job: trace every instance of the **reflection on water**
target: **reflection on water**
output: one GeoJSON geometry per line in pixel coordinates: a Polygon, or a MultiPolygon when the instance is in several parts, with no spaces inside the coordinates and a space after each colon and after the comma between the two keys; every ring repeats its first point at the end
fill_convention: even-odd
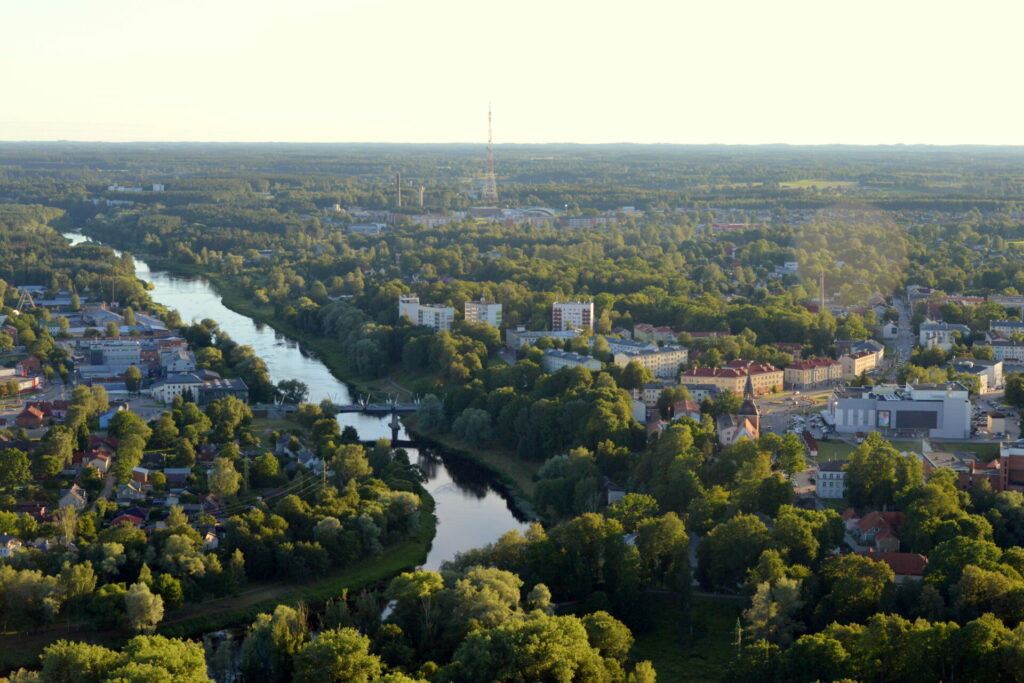
{"type": "Polygon", "coordinates": [[[489,471],[473,462],[427,449],[419,449],[417,462],[427,475],[428,481],[425,486],[434,498],[437,506],[439,523],[443,520],[443,533],[440,527],[424,565],[425,569],[436,570],[445,561],[454,557],[456,553],[493,542],[503,533],[512,529],[526,530],[526,520],[513,505],[507,503],[500,507],[490,502],[504,499],[505,493],[489,471]]]}
{"type": "MultiPolygon", "coordinates": [[[[274,384],[283,379],[298,379],[309,387],[309,401],[319,403],[324,397],[341,404],[353,402],[348,387],[336,379],[314,355],[268,326],[228,309],[207,281],[201,278],[151,270],[144,261],[136,259],[136,276],[155,285],[150,293],[154,301],[177,310],[185,321],[213,318],[239,344],[251,346],[265,362],[274,384]]],[[[425,565],[429,569],[435,569],[458,552],[492,542],[509,529],[525,527],[524,520],[508,501],[508,497],[490,472],[475,463],[444,454],[409,449],[410,458],[416,458],[426,474],[425,486],[435,499],[438,522],[436,536],[425,565]]],[[[349,413],[339,415],[339,424],[355,426],[362,439],[391,438],[388,418],[349,413]]],[[[76,244],[86,240],[82,235],[69,232],[66,236],[76,244]]],[[[400,437],[407,438],[403,428],[400,437]]]]}

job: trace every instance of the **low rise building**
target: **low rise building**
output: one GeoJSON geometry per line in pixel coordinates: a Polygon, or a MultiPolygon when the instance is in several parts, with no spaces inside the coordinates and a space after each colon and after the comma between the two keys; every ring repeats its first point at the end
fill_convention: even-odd
{"type": "Polygon", "coordinates": [[[825,386],[836,383],[842,379],[843,367],[840,362],[830,358],[812,358],[794,362],[784,370],[784,382],[787,387],[795,389],[805,389],[825,386]]]}
{"type": "Polygon", "coordinates": [[[592,357],[556,349],[546,349],[543,356],[542,363],[543,368],[548,372],[555,372],[561,369],[569,367],[584,367],[593,371],[598,371],[602,369],[602,365],[600,361],[592,357]]]}
{"type": "Polygon", "coordinates": [[[949,367],[957,374],[969,375],[977,378],[979,382],[979,393],[985,393],[1000,389],[1004,386],[1003,364],[1002,360],[991,361],[959,358],[951,360],[949,367]]]}
{"type": "Polygon", "coordinates": [[[580,331],[575,329],[571,330],[553,331],[535,331],[527,330],[523,327],[519,327],[515,329],[507,329],[505,334],[507,347],[514,350],[518,350],[523,346],[535,346],[540,338],[547,338],[562,341],[566,341],[574,338],[580,336],[580,331]]]}
{"type": "Polygon", "coordinates": [[[878,365],[878,355],[868,350],[863,350],[850,354],[841,356],[839,360],[841,368],[841,379],[850,380],[858,377],[865,373],[870,373],[877,369],[878,365]]]}
{"type": "Polygon", "coordinates": [[[925,349],[938,347],[945,351],[949,351],[956,342],[958,336],[965,339],[970,336],[970,329],[966,325],[942,322],[926,321],[919,326],[919,344],[925,349]]]}
{"type": "Polygon", "coordinates": [[[620,367],[625,367],[631,362],[636,362],[650,370],[655,377],[664,378],[674,377],[679,371],[680,366],[688,361],[688,349],[680,346],[664,346],[651,349],[640,349],[629,351],[615,352],[613,358],[613,362],[620,367]]]}
{"type": "Polygon", "coordinates": [[[993,351],[994,358],[1005,363],[1016,364],[1024,363],[1024,343],[998,339],[994,339],[987,344],[993,351]]]}
{"type": "Polygon", "coordinates": [[[998,334],[1004,337],[1008,337],[1012,334],[1017,333],[1024,333],[1024,322],[1020,321],[1004,320],[992,320],[989,328],[990,332],[998,334]]]}
{"type": "Polygon", "coordinates": [[[784,372],[773,365],[748,361],[737,360],[730,363],[725,368],[695,368],[681,373],[679,383],[688,387],[703,385],[713,385],[720,391],[728,390],[736,394],[742,393],[749,376],[753,386],[753,393],[757,396],[775,392],[781,390],[784,384],[784,372]]]}
{"type": "Polygon", "coordinates": [[[820,498],[831,499],[841,499],[845,497],[845,471],[846,461],[840,460],[832,460],[819,464],[815,484],[816,495],[820,498]]]}
{"type": "Polygon", "coordinates": [[[901,438],[919,438],[923,436],[943,439],[966,439],[970,437],[972,407],[967,389],[957,382],[936,385],[924,384],[914,386],[880,385],[869,387],[847,387],[830,404],[829,410],[837,432],[847,435],[876,430],[886,436],[901,438]]]}
{"type": "Polygon", "coordinates": [[[637,340],[655,343],[663,343],[668,344],[675,343],[678,339],[678,333],[670,327],[666,326],[660,326],[656,327],[650,324],[644,323],[636,323],[633,329],[633,337],[637,340]]]}

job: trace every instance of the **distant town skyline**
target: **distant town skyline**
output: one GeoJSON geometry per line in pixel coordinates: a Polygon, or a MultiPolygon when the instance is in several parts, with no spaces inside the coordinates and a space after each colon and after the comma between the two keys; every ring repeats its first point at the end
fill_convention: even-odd
{"type": "Polygon", "coordinates": [[[1008,1],[972,6],[911,0],[896,4],[872,0],[853,7],[805,1],[713,3],[639,2],[626,6],[577,1],[512,3],[300,0],[285,5],[259,0],[184,1],[168,5],[115,1],[56,0],[7,6],[0,32],[0,65],[4,66],[6,94],[0,113],[0,140],[485,143],[488,102],[494,103],[494,143],[851,144],[1024,144],[1018,113],[1024,98],[1016,89],[1017,33],[1024,8],[1008,1]]]}

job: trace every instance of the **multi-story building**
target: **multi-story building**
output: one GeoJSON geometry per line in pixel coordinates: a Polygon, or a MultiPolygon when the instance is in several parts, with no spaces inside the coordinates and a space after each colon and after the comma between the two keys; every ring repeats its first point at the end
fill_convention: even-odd
{"type": "Polygon", "coordinates": [[[138,366],[141,362],[141,342],[129,340],[117,341],[112,341],[99,342],[88,346],[88,353],[86,360],[89,365],[101,365],[124,366],[134,365],[138,366]]]}
{"type": "Polygon", "coordinates": [[[837,432],[846,434],[876,430],[884,435],[902,438],[918,438],[924,436],[943,439],[966,439],[970,437],[972,407],[967,389],[959,383],[950,382],[943,384],[923,384],[914,386],[880,385],[869,387],[847,387],[830,403],[829,412],[837,432]]]}
{"type": "Polygon", "coordinates": [[[754,395],[762,395],[781,390],[784,384],[784,372],[772,365],[738,360],[730,363],[725,368],[697,368],[681,373],[680,384],[689,387],[700,385],[714,385],[719,392],[728,390],[735,394],[742,394],[749,375],[753,388],[754,395]]]}
{"type": "Polygon", "coordinates": [[[990,332],[999,334],[1004,337],[1008,337],[1014,333],[1024,333],[1024,322],[1019,321],[1001,320],[994,320],[990,322],[990,332]]]}
{"type": "Polygon", "coordinates": [[[830,358],[811,358],[804,360],[797,361],[784,369],[784,381],[786,386],[796,389],[802,389],[823,386],[839,381],[842,377],[842,363],[830,358]]]}
{"type": "Polygon", "coordinates": [[[523,326],[516,329],[506,329],[506,346],[511,349],[517,350],[524,346],[535,346],[540,338],[546,338],[564,341],[580,336],[580,331],[576,329],[559,331],[536,331],[526,330],[523,326]]]}
{"type": "Polygon", "coordinates": [[[422,304],[417,295],[401,295],[399,299],[399,317],[407,317],[413,324],[422,325],[437,330],[449,330],[454,321],[455,312],[453,307],[433,304],[422,304]]]}
{"type": "Polygon", "coordinates": [[[598,371],[602,369],[602,365],[600,361],[592,357],[556,349],[546,349],[543,356],[542,363],[543,368],[548,372],[555,372],[563,368],[572,367],[584,367],[594,371],[598,371]]]}
{"type": "Polygon", "coordinates": [[[640,349],[616,352],[613,357],[613,362],[620,367],[624,367],[634,360],[642,366],[649,369],[655,377],[664,378],[676,377],[680,366],[688,361],[688,349],[680,346],[664,346],[651,349],[640,349]]]}
{"type": "Polygon", "coordinates": [[[464,309],[464,317],[467,322],[473,322],[486,323],[496,328],[500,328],[502,323],[502,304],[488,301],[482,298],[478,301],[466,301],[464,309]]]}
{"type": "Polygon", "coordinates": [[[840,499],[845,496],[845,474],[844,467],[847,461],[833,460],[822,463],[818,468],[815,484],[817,498],[840,499]]]}
{"type": "Polygon", "coordinates": [[[928,321],[921,323],[919,330],[919,344],[926,349],[938,347],[948,352],[956,342],[956,337],[954,333],[958,333],[965,338],[970,335],[970,330],[966,325],[942,322],[928,321]]]}
{"type": "Polygon", "coordinates": [[[841,375],[842,379],[850,380],[860,376],[865,373],[874,371],[878,365],[878,355],[868,350],[864,350],[841,356],[839,361],[841,368],[841,375]]]}
{"type": "Polygon", "coordinates": [[[593,329],[594,317],[594,302],[580,301],[570,301],[568,302],[557,302],[552,305],[552,330],[559,331],[576,328],[593,329]]]}
{"type": "Polygon", "coordinates": [[[956,374],[964,374],[977,377],[979,381],[979,393],[982,394],[1002,388],[1004,383],[1003,370],[1003,361],[999,360],[990,361],[971,359],[958,358],[952,360],[949,365],[956,374]]]}
{"type": "Polygon", "coordinates": [[[988,345],[993,349],[994,359],[1009,363],[1018,364],[1024,361],[1024,343],[1007,341],[1008,340],[993,340],[988,345]]]}

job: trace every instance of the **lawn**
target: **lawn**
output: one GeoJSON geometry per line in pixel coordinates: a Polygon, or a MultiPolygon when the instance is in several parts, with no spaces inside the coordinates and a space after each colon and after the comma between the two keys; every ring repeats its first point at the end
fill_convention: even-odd
{"type": "Polygon", "coordinates": [[[938,450],[957,452],[969,452],[974,453],[978,460],[986,462],[999,456],[999,442],[943,442],[933,442],[933,449],[938,450]]]}
{"type": "Polygon", "coordinates": [[[742,602],[708,597],[694,597],[690,608],[688,620],[679,610],[676,595],[651,596],[648,609],[654,622],[653,628],[637,633],[632,658],[637,661],[650,660],[656,669],[659,681],[714,681],[721,680],[733,655],[736,626],[742,607],[742,602]]]}
{"type": "Polygon", "coordinates": [[[832,460],[841,460],[848,459],[856,448],[856,446],[843,442],[837,441],[828,441],[818,440],[818,456],[814,459],[818,464],[832,460]]]}

